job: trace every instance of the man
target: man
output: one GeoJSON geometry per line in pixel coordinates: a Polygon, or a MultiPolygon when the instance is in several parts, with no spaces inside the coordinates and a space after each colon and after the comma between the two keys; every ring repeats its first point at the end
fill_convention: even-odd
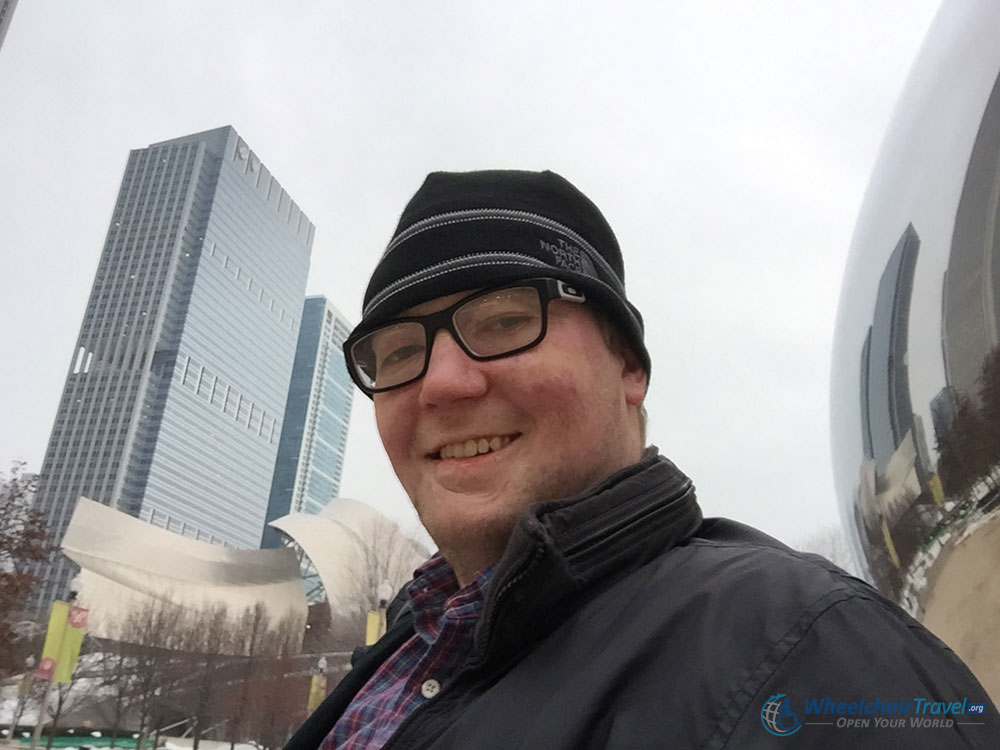
{"type": "Polygon", "coordinates": [[[906,748],[995,747],[1000,718],[975,678],[941,642],[869,587],[815,556],[799,554],[755,530],[725,519],[703,520],[689,479],[645,443],[643,402],[651,369],[640,315],[625,295],[623,262],[616,237],[595,204],[553,172],[432,173],[410,202],[365,294],[363,318],[344,346],[354,382],[373,399],[379,432],[396,474],[439,549],[402,593],[403,606],[384,638],[366,653],[289,744],[288,748],[526,748],[536,749],[801,747],[906,748]],[[912,718],[938,723],[910,727],[912,718]]]}

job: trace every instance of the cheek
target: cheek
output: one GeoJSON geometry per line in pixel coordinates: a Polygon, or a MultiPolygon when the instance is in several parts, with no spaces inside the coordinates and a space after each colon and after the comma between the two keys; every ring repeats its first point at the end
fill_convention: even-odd
{"type": "Polygon", "coordinates": [[[589,399],[584,395],[588,392],[576,374],[567,372],[555,374],[548,372],[545,377],[532,378],[530,382],[529,398],[526,399],[529,412],[533,413],[539,427],[557,429],[564,435],[585,419],[589,411],[588,406],[589,399]]]}
{"type": "Polygon", "coordinates": [[[412,411],[405,409],[394,403],[385,396],[376,396],[375,413],[377,429],[384,448],[391,462],[398,472],[401,467],[400,460],[406,456],[406,450],[412,441],[413,429],[408,416],[412,411]]]}

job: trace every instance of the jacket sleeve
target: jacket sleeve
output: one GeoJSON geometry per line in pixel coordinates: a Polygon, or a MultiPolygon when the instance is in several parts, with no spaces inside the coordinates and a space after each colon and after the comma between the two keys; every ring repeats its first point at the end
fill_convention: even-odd
{"type": "Polygon", "coordinates": [[[730,733],[717,735],[708,746],[728,749],[763,748],[882,750],[896,748],[912,750],[997,749],[1000,735],[1000,716],[984,689],[960,659],[936,637],[896,607],[878,598],[856,595],[832,603],[810,623],[805,631],[790,636],[791,641],[777,646],[771,658],[760,666],[746,686],[744,705],[730,733]],[[795,737],[774,736],[786,733],[795,737]]]}

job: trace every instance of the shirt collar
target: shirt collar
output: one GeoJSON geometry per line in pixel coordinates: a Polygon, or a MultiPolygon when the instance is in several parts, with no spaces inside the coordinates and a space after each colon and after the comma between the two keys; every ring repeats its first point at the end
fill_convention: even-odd
{"type": "Polygon", "coordinates": [[[452,567],[439,553],[435,553],[428,561],[419,567],[407,590],[416,633],[430,644],[437,639],[445,625],[449,622],[471,624],[478,619],[482,611],[487,588],[495,568],[493,564],[483,570],[466,586],[460,588],[452,567]]]}

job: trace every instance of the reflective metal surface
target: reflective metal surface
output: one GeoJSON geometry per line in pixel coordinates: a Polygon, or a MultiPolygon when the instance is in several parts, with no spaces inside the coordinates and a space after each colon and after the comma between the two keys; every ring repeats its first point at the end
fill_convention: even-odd
{"type": "Polygon", "coordinates": [[[130,614],[154,603],[166,601],[191,614],[221,604],[235,620],[247,609],[263,603],[273,627],[278,627],[282,618],[291,617],[304,623],[307,615],[307,606],[295,553],[290,549],[238,550],[191,539],[152,525],[101,503],[81,497],[74,511],[61,546],[62,552],[81,568],[80,603],[91,610],[87,630],[98,637],[119,638],[121,627],[130,614]]]}
{"type": "Polygon", "coordinates": [[[859,562],[879,588],[926,624],[967,662],[994,699],[1000,699],[1000,294],[1000,46],[1000,2],[971,0],[945,4],[934,22],[909,79],[882,148],[855,230],[840,302],[832,374],[832,416],[834,472],[843,519],[859,562]]]}
{"type": "Polygon", "coordinates": [[[293,513],[270,522],[270,526],[281,531],[301,547],[317,572],[331,606],[336,609],[352,609],[368,597],[374,602],[377,587],[388,578],[393,593],[412,576],[413,571],[432,554],[409,538],[395,523],[365,503],[342,497],[335,497],[318,513],[293,513]]]}

